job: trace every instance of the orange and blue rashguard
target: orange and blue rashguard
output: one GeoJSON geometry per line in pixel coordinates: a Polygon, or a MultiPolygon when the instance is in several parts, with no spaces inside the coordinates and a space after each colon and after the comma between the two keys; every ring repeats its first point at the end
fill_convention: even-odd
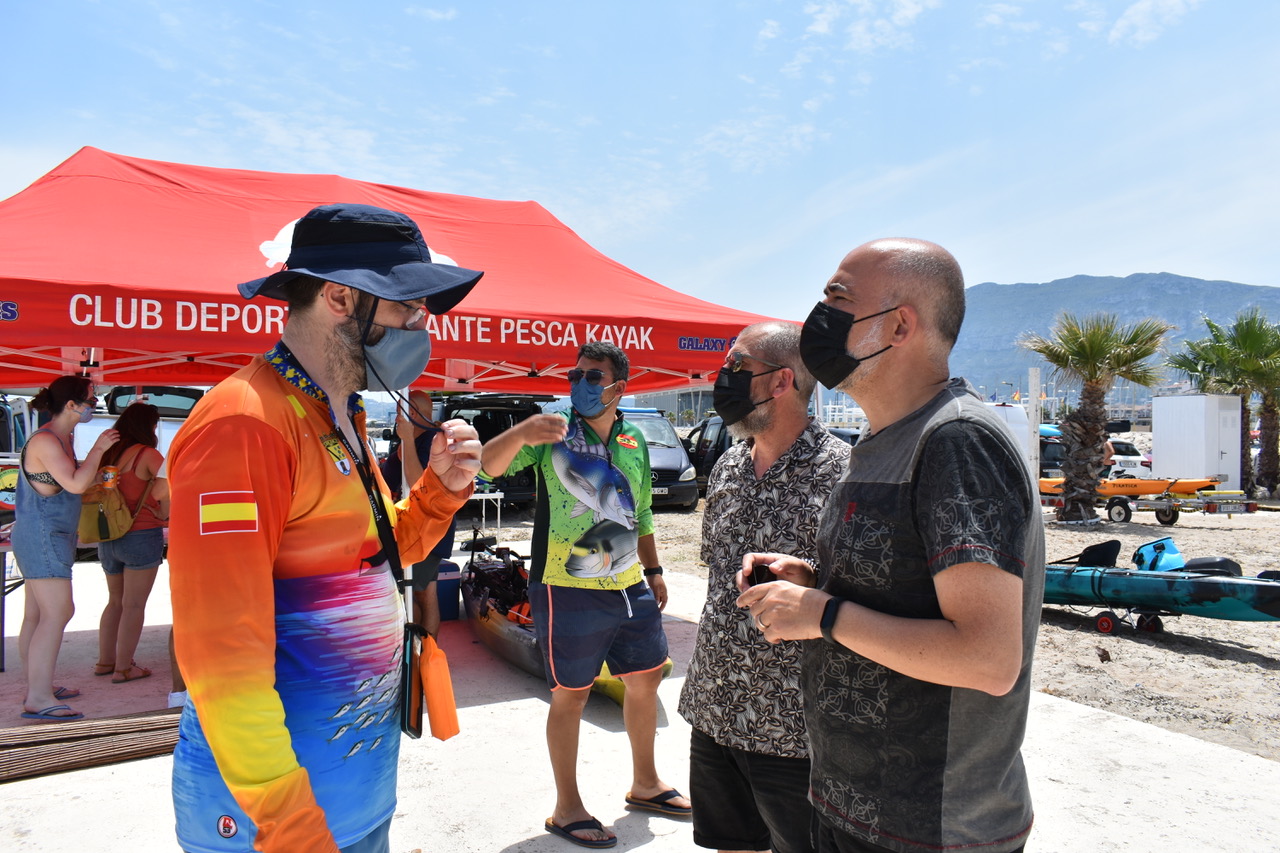
{"type": "MultiPolygon", "coordinates": [[[[336,427],[327,399],[281,344],[211,390],[197,406],[173,442],[167,464],[172,493],[169,559],[177,656],[191,699],[184,710],[174,759],[173,792],[180,846],[192,853],[231,851],[335,851],[364,837],[394,813],[399,734],[399,673],[403,633],[403,603],[383,554],[365,490],[351,454],[336,427]]],[[[373,476],[393,521],[402,562],[418,561],[444,532],[467,496],[447,491],[429,468],[407,498],[393,506],[375,466],[373,476]]],[[[359,434],[364,435],[363,406],[354,394],[349,404],[359,434]]]]}

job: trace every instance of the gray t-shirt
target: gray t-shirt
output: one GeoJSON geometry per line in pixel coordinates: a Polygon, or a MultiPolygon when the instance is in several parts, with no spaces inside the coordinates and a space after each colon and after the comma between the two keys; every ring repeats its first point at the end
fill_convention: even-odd
{"type": "Polygon", "coordinates": [[[1023,660],[1019,678],[1010,693],[999,697],[975,690],[938,685],[905,676],[837,645],[818,640],[806,643],[801,677],[813,760],[811,798],[822,817],[846,833],[898,851],[975,850],[1003,853],[1025,844],[1032,820],[1030,793],[1020,753],[1029,701],[1031,666],[1043,597],[1044,545],[1041,513],[1027,468],[1007,427],[992,415],[964,381],[957,379],[919,410],[859,443],[853,450],[848,471],[824,510],[819,539],[820,585],[833,594],[898,617],[941,618],[933,577],[951,566],[971,562],[988,563],[1023,579],[1023,660]]]}

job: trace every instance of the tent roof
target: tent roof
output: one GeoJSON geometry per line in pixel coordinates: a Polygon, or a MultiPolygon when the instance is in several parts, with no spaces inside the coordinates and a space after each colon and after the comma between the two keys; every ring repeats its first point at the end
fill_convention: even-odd
{"type": "Polygon", "coordinates": [[[303,175],[211,168],[126,157],[87,146],[22,192],[0,203],[0,387],[30,387],[87,367],[99,381],[112,384],[212,384],[274,342],[283,323],[284,304],[268,299],[242,300],[234,286],[280,268],[268,262],[260,247],[315,205],[337,202],[367,203],[405,212],[417,221],[433,251],[486,274],[465,301],[448,315],[433,318],[433,357],[419,385],[427,388],[563,393],[563,373],[575,363],[577,346],[590,340],[611,340],[627,351],[632,363],[631,393],[707,384],[741,327],[767,318],[700,300],[659,285],[599,253],[538,204],[433,193],[324,175],[303,175]]]}

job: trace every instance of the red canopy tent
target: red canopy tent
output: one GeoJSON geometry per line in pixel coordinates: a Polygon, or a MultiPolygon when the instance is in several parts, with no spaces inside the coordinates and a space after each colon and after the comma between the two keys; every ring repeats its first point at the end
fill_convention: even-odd
{"type": "Polygon", "coordinates": [[[499,201],[419,191],[325,175],[300,175],[211,168],[126,157],[86,147],[22,192],[0,203],[0,388],[41,386],[60,374],[87,370],[102,383],[210,385],[273,344],[284,322],[283,302],[241,299],[234,286],[274,270],[260,247],[312,207],[331,202],[363,202],[407,213],[417,221],[433,251],[486,275],[463,303],[446,316],[432,318],[433,357],[418,385],[436,389],[563,393],[563,374],[575,362],[577,346],[590,340],[610,340],[628,352],[632,362],[631,393],[707,384],[740,328],[766,318],[696,299],[658,284],[600,254],[535,202],[499,201]]]}

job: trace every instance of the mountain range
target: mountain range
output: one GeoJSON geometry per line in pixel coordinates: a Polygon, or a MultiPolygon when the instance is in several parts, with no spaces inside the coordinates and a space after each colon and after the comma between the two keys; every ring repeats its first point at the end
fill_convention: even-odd
{"type": "MultiPolygon", "coordinates": [[[[1079,276],[1042,283],[981,283],[966,289],[966,316],[951,361],[951,374],[966,377],[975,387],[984,386],[987,396],[1009,397],[1016,387],[1026,394],[1027,368],[1040,366],[1042,384],[1050,384],[1052,368],[1037,355],[1016,345],[1016,341],[1028,333],[1049,334],[1055,321],[1066,311],[1080,317],[1099,312],[1114,313],[1121,324],[1131,324],[1147,318],[1160,318],[1176,327],[1165,338],[1166,352],[1179,352],[1184,342],[1208,336],[1203,317],[1228,325],[1240,311],[1256,305],[1273,322],[1280,322],[1280,287],[1258,286],[1225,281],[1211,281],[1165,273],[1139,273],[1125,277],[1079,276]]],[[[1167,370],[1166,379],[1171,382],[1186,378],[1167,370]]]]}

